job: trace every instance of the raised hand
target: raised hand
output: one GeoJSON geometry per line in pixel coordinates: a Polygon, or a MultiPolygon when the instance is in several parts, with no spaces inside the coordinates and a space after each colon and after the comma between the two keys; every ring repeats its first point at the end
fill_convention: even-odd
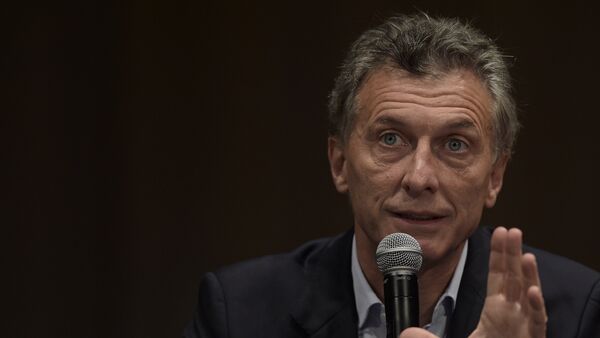
{"type": "Polygon", "coordinates": [[[547,319],[536,262],[534,255],[528,253],[523,255],[521,250],[522,238],[522,232],[515,228],[508,230],[500,226],[494,232],[492,236],[488,279],[487,296],[478,326],[469,337],[485,337],[544,338],[546,334],[546,323],[547,319]]]}
{"type": "MultiPolygon", "coordinates": [[[[476,329],[469,337],[474,338],[545,338],[547,320],[535,256],[529,253],[523,255],[521,250],[522,238],[522,232],[515,228],[508,230],[503,227],[498,227],[492,234],[488,281],[487,294],[480,320],[476,329]]],[[[437,337],[422,328],[410,328],[402,332],[399,338],[432,338],[437,337]]]]}

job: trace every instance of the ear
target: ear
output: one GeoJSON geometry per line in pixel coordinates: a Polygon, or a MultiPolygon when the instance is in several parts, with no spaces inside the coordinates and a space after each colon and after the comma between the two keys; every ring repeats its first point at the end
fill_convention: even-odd
{"type": "Polygon", "coordinates": [[[346,193],[348,191],[347,176],[346,162],[343,145],[337,137],[331,136],[328,139],[328,156],[333,182],[338,192],[342,193],[346,193]]]}
{"type": "Polygon", "coordinates": [[[502,187],[504,173],[509,159],[509,155],[505,153],[502,153],[493,165],[490,175],[489,185],[488,190],[488,194],[485,203],[485,207],[489,208],[493,207],[496,203],[497,197],[502,187]]]}

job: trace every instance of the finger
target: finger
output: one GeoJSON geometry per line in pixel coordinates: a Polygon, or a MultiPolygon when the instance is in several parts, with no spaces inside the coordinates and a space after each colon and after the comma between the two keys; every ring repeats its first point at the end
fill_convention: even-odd
{"type": "MultiPolygon", "coordinates": [[[[522,263],[524,279],[523,292],[524,292],[523,299],[527,299],[530,286],[535,286],[541,289],[541,285],[537,268],[536,260],[534,255],[530,253],[527,253],[522,256],[522,263]]],[[[525,308],[526,313],[529,313],[529,303],[531,302],[522,302],[527,305],[525,308]]]]}
{"type": "Polygon", "coordinates": [[[528,253],[523,256],[523,271],[527,285],[527,295],[529,311],[528,315],[530,319],[530,333],[532,337],[545,337],[545,334],[547,318],[538,270],[536,260],[534,254],[528,253]]]}
{"type": "Polygon", "coordinates": [[[523,309],[525,315],[529,315],[530,311],[530,307],[528,299],[528,292],[530,286],[536,285],[537,277],[537,273],[534,266],[534,261],[535,259],[533,255],[528,253],[521,256],[521,262],[523,278],[522,292],[521,299],[522,299],[521,304],[523,305],[522,309],[523,309]]]}
{"type": "Polygon", "coordinates": [[[400,335],[399,338],[437,338],[437,336],[426,330],[419,328],[413,327],[405,329],[400,335]]]}
{"type": "Polygon", "coordinates": [[[538,286],[531,286],[528,290],[527,294],[528,298],[529,304],[531,311],[529,315],[530,321],[529,329],[530,336],[534,338],[541,338],[545,337],[547,318],[544,302],[543,296],[541,290],[538,286]]]}
{"type": "Polygon", "coordinates": [[[522,231],[516,228],[513,228],[508,231],[506,245],[506,276],[504,288],[505,288],[505,296],[509,302],[516,302],[520,301],[522,296],[523,270],[521,262],[522,260],[522,251],[521,247],[522,239],[522,231]]]}
{"type": "Polygon", "coordinates": [[[488,296],[501,293],[503,289],[505,269],[505,246],[507,235],[507,229],[503,227],[499,227],[494,230],[492,235],[489,267],[488,284],[487,292],[488,296]]]}
{"type": "Polygon", "coordinates": [[[524,254],[522,259],[523,273],[526,283],[527,287],[532,286],[537,286],[541,288],[541,284],[538,273],[536,259],[534,255],[530,253],[524,254]]]}

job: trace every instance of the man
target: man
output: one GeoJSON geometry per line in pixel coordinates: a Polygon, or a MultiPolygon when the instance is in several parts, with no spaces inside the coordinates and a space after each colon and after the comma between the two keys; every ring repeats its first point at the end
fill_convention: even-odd
{"type": "Polygon", "coordinates": [[[414,236],[422,246],[424,262],[419,275],[420,322],[424,327],[404,330],[403,337],[600,337],[600,274],[563,258],[521,245],[521,230],[500,228],[493,231],[478,227],[483,208],[493,206],[501,189],[504,172],[512,150],[518,127],[506,63],[493,42],[471,27],[456,20],[434,19],[424,15],[392,17],[380,26],[364,33],[353,45],[343,65],[330,99],[330,117],[332,128],[328,149],[332,177],[337,190],[349,195],[355,222],[353,230],[334,238],[314,241],[287,255],[271,256],[240,264],[206,275],[201,286],[197,313],[185,332],[185,337],[386,337],[383,304],[383,277],[376,267],[374,252],[380,240],[390,233],[403,232],[414,236]]]}

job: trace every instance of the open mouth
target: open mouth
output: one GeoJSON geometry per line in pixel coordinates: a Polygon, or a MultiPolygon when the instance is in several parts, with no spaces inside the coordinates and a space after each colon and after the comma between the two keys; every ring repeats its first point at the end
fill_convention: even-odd
{"type": "Polygon", "coordinates": [[[445,217],[444,216],[436,215],[424,214],[402,213],[396,213],[397,217],[407,220],[412,221],[421,222],[436,221],[441,219],[445,217]]]}

